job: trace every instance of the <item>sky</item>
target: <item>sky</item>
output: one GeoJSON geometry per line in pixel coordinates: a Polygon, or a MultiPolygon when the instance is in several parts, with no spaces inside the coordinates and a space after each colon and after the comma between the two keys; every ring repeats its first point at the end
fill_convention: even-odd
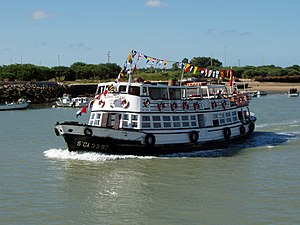
{"type": "Polygon", "coordinates": [[[213,57],[222,62],[224,66],[252,66],[271,65],[286,67],[300,64],[300,1],[296,0],[154,0],[0,0],[1,5],[0,10],[0,65],[7,65],[17,63],[27,63],[49,67],[58,66],[69,66],[76,62],[83,62],[88,64],[115,63],[122,66],[131,50],[153,57],[170,61],[181,61],[184,57],[190,60],[194,57],[213,57]]]}

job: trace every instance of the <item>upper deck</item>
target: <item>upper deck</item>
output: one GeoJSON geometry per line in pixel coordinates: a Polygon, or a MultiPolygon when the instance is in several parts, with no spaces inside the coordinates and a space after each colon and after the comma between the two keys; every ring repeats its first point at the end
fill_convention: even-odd
{"type": "Polygon", "coordinates": [[[212,110],[223,110],[235,107],[244,106],[249,104],[249,99],[247,95],[243,94],[230,95],[225,85],[201,85],[171,86],[163,84],[141,83],[135,83],[121,82],[117,84],[111,82],[98,84],[95,101],[93,106],[93,110],[118,111],[147,112],[174,112],[212,110]]]}

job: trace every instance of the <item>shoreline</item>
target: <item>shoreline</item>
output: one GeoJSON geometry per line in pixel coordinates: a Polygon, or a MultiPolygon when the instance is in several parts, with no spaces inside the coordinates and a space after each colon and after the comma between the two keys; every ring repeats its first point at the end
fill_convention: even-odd
{"type": "MultiPolygon", "coordinates": [[[[252,81],[248,82],[245,82],[245,84],[248,84],[248,88],[246,88],[246,90],[251,91],[264,91],[268,93],[286,93],[288,92],[290,88],[297,88],[299,92],[300,90],[300,83],[293,83],[275,82],[263,82],[252,81]]],[[[243,85],[243,82],[236,82],[237,85],[243,85]]]]}

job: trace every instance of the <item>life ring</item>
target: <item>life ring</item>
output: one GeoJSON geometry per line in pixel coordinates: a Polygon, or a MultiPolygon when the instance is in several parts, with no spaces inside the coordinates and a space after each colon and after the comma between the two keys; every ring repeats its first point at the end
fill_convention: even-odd
{"type": "Polygon", "coordinates": [[[92,136],[93,132],[90,128],[85,128],[84,130],[84,134],[87,136],[92,136]]]}
{"type": "Polygon", "coordinates": [[[182,105],[183,110],[188,110],[189,109],[189,105],[188,102],[183,102],[182,105]]]}
{"type": "Polygon", "coordinates": [[[150,104],[150,100],[148,98],[147,100],[143,102],[144,107],[146,107],[147,108],[150,104]]]}
{"type": "Polygon", "coordinates": [[[149,147],[154,147],[155,145],[156,139],[154,135],[152,134],[148,134],[145,136],[145,140],[144,141],[146,146],[149,147]]]}
{"type": "Polygon", "coordinates": [[[214,101],[210,103],[212,104],[211,105],[212,109],[215,109],[216,105],[216,102],[214,101]]]}
{"type": "Polygon", "coordinates": [[[103,108],[105,105],[105,101],[101,100],[99,102],[100,107],[103,108]]]}
{"type": "Polygon", "coordinates": [[[192,144],[196,144],[198,141],[199,137],[199,133],[197,131],[193,131],[189,133],[189,137],[190,141],[192,144]]]}
{"type": "Polygon", "coordinates": [[[223,109],[226,109],[226,101],[224,100],[223,99],[222,104],[223,109]]]}
{"type": "Polygon", "coordinates": [[[245,134],[246,131],[244,125],[241,125],[240,128],[240,134],[243,134],[241,135],[245,134]]]}
{"type": "Polygon", "coordinates": [[[124,98],[121,102],[122,107],[126,109],[127,108],[128,108],[130,103],[128,103],[130,102],[125,99],[124,98]]]}
{"type": "Polygon", "coordinates": [[[249,133],[250,133],[254,132],[255,128],[255,124],[252,122],[251,121],[248,127],[249,131],[249,133]]]}
{"type": "Polygon", "coordinates": [[[54,130],[56,135],[59,136],[60,134],[58,129],[56,127],[54,130]]]}
{"type": "Polygon", "coordinates": [[[194,110],[199,110],[200,108],[200,106],[198,102],[194,102],[193,104],[194,110]]]}
{"type": "Polygon", "coordinates": [[[174,111],[178,106],[176,102],[175,102],[171,103],[170,107],[171,105],[171,110],[174,111]]]}
{"type": "Polygon", "coordinates": [[[231,131],[230,128],[226,127],[226,129],[225,127],[223,131],[224,137],[225,139],[229,139],[231,135],[231,131]]]}

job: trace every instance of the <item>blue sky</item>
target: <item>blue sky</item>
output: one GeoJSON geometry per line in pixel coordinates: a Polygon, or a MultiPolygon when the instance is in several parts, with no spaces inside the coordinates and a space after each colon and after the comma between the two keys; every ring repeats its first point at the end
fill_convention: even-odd
{"type": "Polygon", "coordinates": [[[108,62],[107,54],[110,50],[110,62],[123,65],[129,52],[133,49],[150,56],[167,60],[180,61],[184,58],[192,59],[199,56],[212,57],[217,59],[227,66],[239,66],[252,65],[256,66],[273,64],[277,66],[286,67],[296,64],[300,65],[300,1],[295,0],[173,0],[0,0],[0,23],[1,27],[0,40],[0,65],[6,65],[14,63],[28,63],[50,67],[60,65],[68,66],[75,62],[82,62],[95,64],[108,62]]]}

